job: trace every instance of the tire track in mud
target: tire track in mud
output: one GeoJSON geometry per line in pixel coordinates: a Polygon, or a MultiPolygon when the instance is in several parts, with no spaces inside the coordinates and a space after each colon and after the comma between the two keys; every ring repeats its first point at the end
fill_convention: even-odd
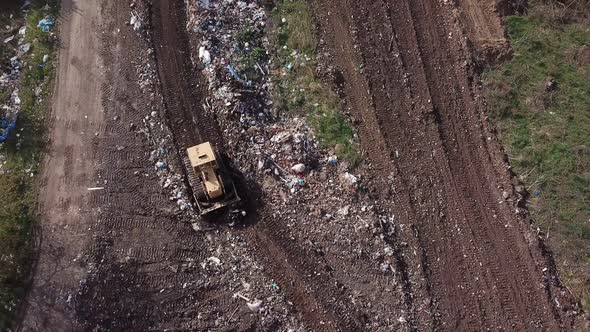
{"type": "MultiPolygon", "coordinates": [[[[530,258],[529,248],[523,248],[522,244],[527,244],[523,236],[517,232],[510,231],[505,225],[518,221],[514,215],[504,214],[504,220],[497,220],[497,214],[501,208],[495,204],[499,198],[499,193],[492,195],[489,183],[493,181],[487,174],[494,174],[494,170],[488,169],[482,164],[491,162],[489,155],[478,154],[480,147],[486,146],[483,132],[472,133],[475,121],[475,128],[481,128],[481,120],[476,112],[473,120],[460,110],[477,108],[468,91],[464,92],[461,85],[468,86],[465,73],[455,70],[455,65],[460,62],[460,57],[452,53],[441,54],[441,50],[452,49],[445,30],[438,28],[447,25],[435,11],[441,12],[440,8],[427,1],[420,3],[407,4],[418,30],[417,37],[420,53],[433,55],[424,64],[432,103],[432,107],[447,163],[444,168],[453,186],[446,190],[454,190],[452,200],[461,202],[463,212],[458,217],[465,222],[463,227],[472,231],[471,235],[477,243],[481,243],[476,260],[489,267],[489,271],[484,271],[488,278],[488,288],[496,288],[500,307],[505,314],[497,315],[508,320],[502,323],[519,330],[527,327],[520,317],[543,317],[551,313],[539,309],[538,304],[543,300],[532,281],[538,279],[533,262],[530,258]],[[507,244],[517,245],[518,251],[514,256],[513,247],[508,248],[507,244]],[[456,81],[448,80],[449,77],[459,77],[456,81]],[[441,91],[445,91],[447,95],[441,95],[441,91]],[[432,25],[424,24],[431,21],[432,25]]],[[[546,327],[558,328],[544,323],[546,327]]]]}
{"type": "MultiPolygon", "coordinates": [[[[89,205],[99,208],[89,221],[90,226],[87,230],[92,238],[81,259],[91,270],[88,278],[81,281],[79,293],[73,301],[79,321],[85,329],[126,330],[161,330],[183,326],[192,326],[195,315],[187,318],[184,314],[190,311],[201,311],[202,305],[196,301],[201,289],[193,287],[185,289],[182,285],[198,285],[203,278],[199,265],[189,270],[180,269],[184,262],[202,262],[207,252],[204,236],[196,232],[175,213],[177,207],[161,189],[156,175],[144,176],[153,173],[153,165],[148,159],[150,149],[143,135],[130,130],[129,123],[140,124],[149,112],[149,93],[140,92],[134,64],[140,51],[134,31],[127,25],[130,15],[128,2],[121,1],[104,5],[100,14],[108,20],[103,27],[102,57],[107,65],[103,102],[105,112],[106,126],[89,142],[99,161],[97,185],[105,188],[89,193],[89,205]]],[[[179,162],[173,158],[168,160],[174,167],[179,162]]]]}
{"type": "Polygon", "coordinates": [[[175,143],[181,156],[185,153],[184,149],[206,141],[210,141],[223,152],[223,142],[215,121],[206,114],[200,102],[204,99],[204,89],[199,85],[200,81],[196,72],[191,63],[188,37],[185,31],[185,25],[186,16],[183,1],[154,0],[152,6],[152,18],[154,45],[156,52],[156,58],[168,123],[174,135],[175,143]]]}
{"type": "MultiPolygon", "coordinates": [[[[361,115],[369,131],[377,123],[370,137],[361,136],[361,145],[382,140],[391,158],[380,156],[368,149],[369,157],[381,159],[380,165],[394,162],[399,185],[395,189],[392,209],[406,211],[400,221],[414,225],[422,252],[421,266],[429,284],[429,292],[412,296],[418,300],[430,292],[434,298],[430,306],[431,327],[452,330],[508,329],[559,329],[561,322],[542,287],[541,263],[526,241],[524,234],[527,230],[508,204],[502,200],[496,187],[503,184],[492,158],[496,155],[486,143],[487,132],[483,130],[483,119],[479,110],[483,107],[472,87],[471,76],[463,62],[468,60],[460,32],[449,22],[451,7],[428,1],[393,1],[387,0],[359,3],[353,6],[344,0],[334,0],[317,6],[318,16],[333,22],[325,27],[327,35],[336,34],[336,38],[351,38],[343,35],[353,34],[360,52],[374,114],[361,115]],[[350,32],[334,27],[334,17],[346,17],[344,25],[350,32]]],[[[350,51],[342,49],[343,42],[328,44],[336,54],[351,58],[350,51]]],[[[357,80],[358,74],[344,69],[347,80],[357,80]]],[[[415,316],[415,323],[422,324],[426,316],[415,316]]],[[[416,266],[410,266],[410,271],[417,274],[416,266]]],[[[413,287],[408,291],[415,292],[421,287],[413,287]]]]}
{"type": "MultiPolygon", "coordinates": [[[[395,233],[389,236],[384,230],[384,240],[396,249],[397,268],[400,272],[400,281],[403,290],[409,330],[432,330],[436,326],[437,318],[434,312],[437,304],[433,302],[430,286],[426,281],[427,275],[423,262],[420,258],[425,256],[421,249],[422,236],[412,225],[416,225],[418,216],[415,208],[411,202],[406,183],[400,175],[400,170],[394,161],[397,157],[395,149],[391,149],[388,139],[388,128],[393,128],[397,119],[378,117],[377,114],[389,114],[376,112],[378,100],[370,93],[371,82],[358,70],[360,63],[365,63],[357,47],[359,32],[355,25],[356,15],[350,15],[358,10],[348,1],[338,3],[313,1],[316,19],[320,25],[320,36],[322,41],[329,50],[337,54],[333,59],[347,80],[343,88],[347,104],[355,113],[355,118],[362,119],[358,123],[361,146],[374,168],[375,178],[373,184],[380,194],[378,205],[389,214],[395,216],[395,233]]],[[[386,93],[402,101],[408,98],[406,90],[394,89],[386,93]]],[[[385,25],[378,27],[378,31],[383,28],[392,27],[385,25]]],[[[390,48],[389,41],[381,43],[390,48]]],[[[379,15],[383,11],[377,11],[372,15],[379,15]]]]}

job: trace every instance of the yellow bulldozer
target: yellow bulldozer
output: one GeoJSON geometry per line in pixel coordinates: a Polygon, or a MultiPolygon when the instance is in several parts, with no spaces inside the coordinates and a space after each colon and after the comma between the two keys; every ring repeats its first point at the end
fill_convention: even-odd
{"type": "Polygon", "coordinates": [[[235,204],[241,200],[237,193],[236,187],[225,166],[210,142],[206,142],[187,149],[187,159],[185,163],[187,167],[189,182],[192,188],[194,198],[200,211],[201,215],[235,204]]]}

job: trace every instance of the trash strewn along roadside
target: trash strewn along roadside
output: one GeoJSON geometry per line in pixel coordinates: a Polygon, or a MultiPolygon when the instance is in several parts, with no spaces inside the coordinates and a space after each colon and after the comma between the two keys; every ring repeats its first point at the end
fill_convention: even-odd
{"type": "Polygon", "coordinates": [[[35,186],[40,161],[50,97],[55,71],[56,36],[55,29],[57,13],[56,1],[49,1],[41,5],[36,5],[24,0],[22,7],[2,4],[0,10],[0,195],[3,207],[0,217],[0,330],[7,329],[12,316],[24,293],[24,285],[27,281],[31,257],[32,239],[32,228],[35,222],[36,191],[35,186]]]}

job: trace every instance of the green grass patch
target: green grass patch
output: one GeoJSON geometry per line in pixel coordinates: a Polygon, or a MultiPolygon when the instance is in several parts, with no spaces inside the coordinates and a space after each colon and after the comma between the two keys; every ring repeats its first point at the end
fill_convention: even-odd
{"type": "MultiPolygon", "coordinates": [[[[35,183],[39,167],[45,132],[44,125],[50,103],[50,95],[53,89],[57,43],[54,35],[43,32],[37,27],[37,23],[46,16],[56,18],[58,13],[57,1],[48,1],[51,7],[49,11],[42,10],[45,1],[41,4],[34,4],[25,16],[19,11],[5,12],[0,15],[3,26],[7,24],[18,25],[27,24],[25,43],[31,43],[31,50],[21,58],[23,62],[23,69],[20,75],[19,94],[21,101],[21,109],[17,122],[17,127],[12,133],[10,138],[0,146],[0,198],[2,205],[0,212],[0,330],[8,329],[12,317],[21,298],[25,292],[25,286],[31,260],[32,238],[32,230],[35,223],[35,210],[37,199],[37,193],[35,183]],[[45,55],[49,56],[47,62],[42,61],[45,55]],[[10,19],[11,12],[14,17],[10,19]]],[[[10,91],[0,91],[0,104],[6,102],[10,91]]],[[[7,56],[12,54],[5,49],[1,54],[7,56]]],[[[3,57],[0,61],[6,62],[3,57]]]]}
{"type": "Polygon", "coordinates": [[[242,75],[244,75],[249,81],[258,81],[262,78],[262,74],[259,70],[260,66],[266,62],[268,58],[266,51],[261,43],[262,39],[263,29],[259,28],[254,28],[250,25],[246,25],[235,35],[235,41],[238,42],[234,65],[236,65],[235,69],[242,75]]]}
{"type": "Polygon", "coordinates": [[[317,77],[315,69],[317,64],[316,55],[316,42],[314,34],[314,22],[308,3],[304,0],[285,0],[279,2],[272,12],[272,18],[274,26],[274,37],[276,46],[278,67],[275,77],[275,98],[285,110],[291,113],[301,113],[307,116],[310,124],[324,148],[332,148],[341,157],[345,159],[354,167],[360,163],[361,157],[354,142],[354,133],[352,127],[340,111],[341,107],[340,98],[331,88],[317,77]]]}
{"type": "Polygon", "coordinates": [[[590,286],[583,280],[590,280],[590,177],[590,65],[581,55],[590,44],[590,31],[587,26],[576,24],[558,24],[540,15],[532,15],[528,17],[508,17],[507,22],[508,33],[515,53],[512,60],[485,73],[483,77],[493,119],[509,152],[511,163],[526,184],[531,195],[530,204],[532,214],[541,229],[547,232],[559,263],[570,286],[578,295],[588,297],[590,286]]]}

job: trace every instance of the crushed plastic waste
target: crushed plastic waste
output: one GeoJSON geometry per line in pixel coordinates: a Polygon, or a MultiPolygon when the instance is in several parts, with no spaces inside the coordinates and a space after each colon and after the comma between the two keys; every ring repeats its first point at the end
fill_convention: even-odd
{"type": "Polygon", "coordinates": [[[209,64],[211,61],[211,57],[210,52],[206,50],[204,46],[201,46],[199,50],[199,59],[205,64],[209,64]]]}
{"type": "MultiPolygon", "coordinates": [[[[21,27],[18,34],[5,39],[3,43],[12,43],[17,36],[21,36],[18,42],[18,46],[11,51],[14,53],[8,54],[13,56],[9,58],[8,66],[4,67],[4,72],[0,72],[0,88],[10,93],[9,97],[5,100],[0,100],[0,143],[4,142],[10,137],[12,132],[16,129],[18,116],[21,109],[21,100],[19,96],[18,83],[22,68],[21,57],[31,50],[31,43],[23,43],[26,28],[21,27]]],[[[17,141],[17,148],[21,145],[17,141]]]]}
{"type": "Polygon", "coordinates": [[[294,172],[297,173],[304,173],[306,169],[306,166],[304,164],[300,163],[295,165],[290,169],[294,172]]]}
{"type": "Polygon", "coordinates": [[[49,18],[44,18],[38,22],[38,27],[44,32],[51,32],[52,27],[54,26],[56,22],[55,19],[49,18]]]}
{"type": "Polygon", "coordinates": [[[141,18],[135,13],[133,13],[131,17],[130,22],[131,25],[135,31],[140,31],[138,30],[142,29],[143,24],[141,18]]]}

